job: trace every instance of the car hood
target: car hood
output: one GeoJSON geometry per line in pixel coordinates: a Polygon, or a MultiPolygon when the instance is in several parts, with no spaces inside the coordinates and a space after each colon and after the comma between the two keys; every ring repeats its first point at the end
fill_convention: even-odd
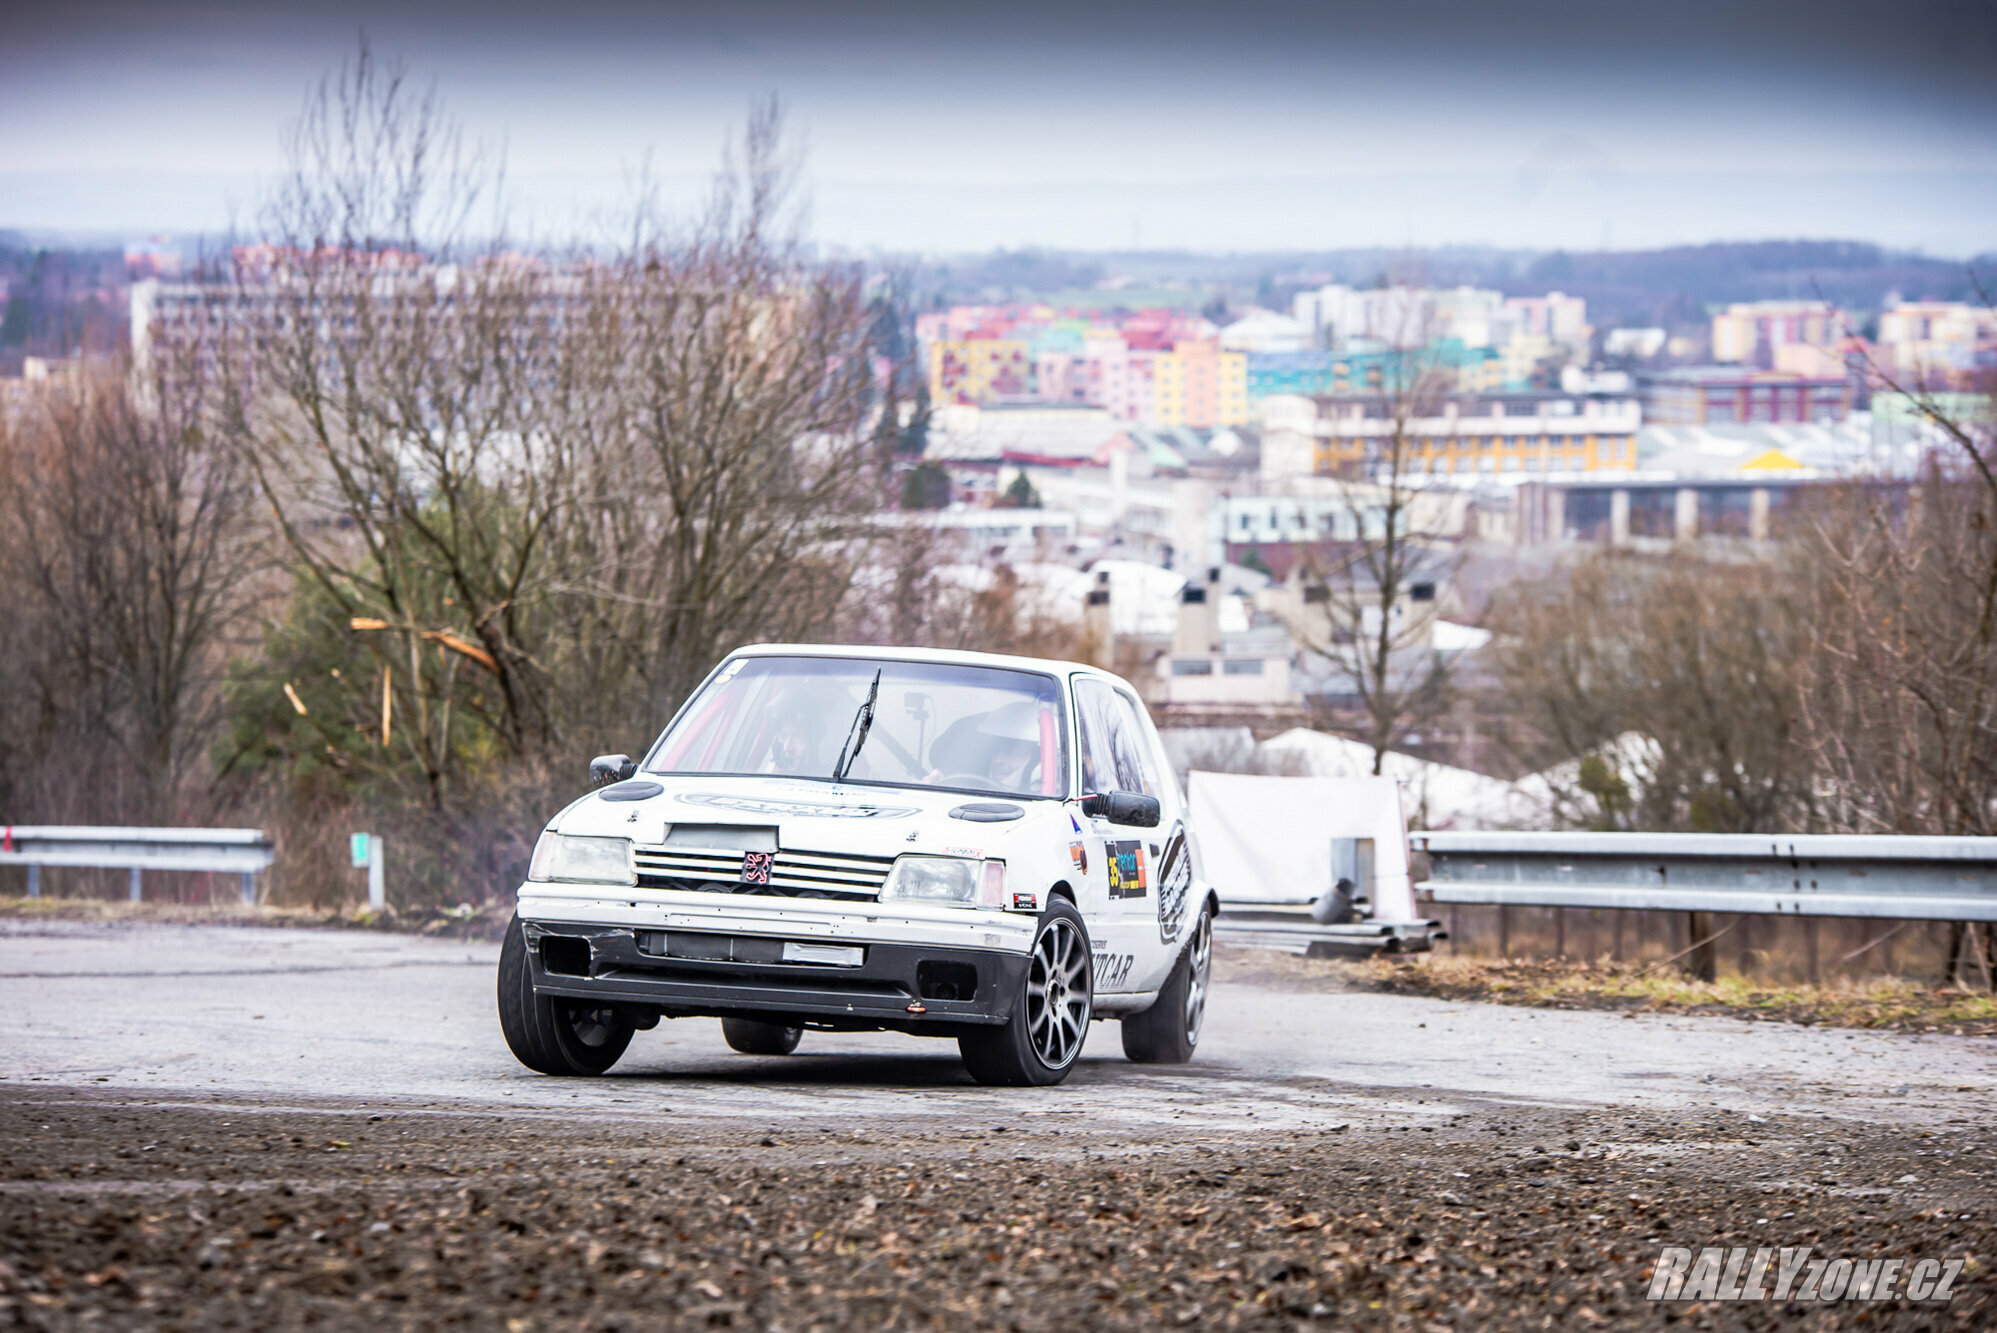
{"type": "Polygon", "coordinates": [[[885,856],[914,851],[983,855],[1014,831],[1060,809],[1055,802],[956,791],[820,782],[783,777],[640,776],[590,794],[569,805],[548,827],[565,834],[627,837],[641,845],[657,845],[673,824],[776,827],[779,848],[885,856]],[[995,821],[963,818],[977,806],[1002,806],[1021,811],[1021,818],[995,821]]]}

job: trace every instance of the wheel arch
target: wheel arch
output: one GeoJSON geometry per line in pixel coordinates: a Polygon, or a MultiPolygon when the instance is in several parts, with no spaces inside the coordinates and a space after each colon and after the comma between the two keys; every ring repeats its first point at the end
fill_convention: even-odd
{"type": "Polygon", "coordinates": [[[1058,880],[1050,887],[1049,894],[1050,898],[1061,898],[1068,902],[1071,907],[1079,907],[1074,889],[1066,880],[1058,880]]]}

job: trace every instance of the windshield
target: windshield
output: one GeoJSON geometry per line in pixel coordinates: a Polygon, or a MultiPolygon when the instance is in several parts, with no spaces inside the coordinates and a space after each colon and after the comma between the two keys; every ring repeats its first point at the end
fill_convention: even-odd
{"type": "Polygon", "coordinates": [[[848,781],[903,786],[925,786],[1027,797],[1065,795],[1067,739],[1054,676],[999,668],[842,658],[750,657],[733,660],[697,694],[653,752],[646,771],[667,774],[781,775],[830,780],[860,709],[879,673],[873,722],[847,773],[848,781]]]}

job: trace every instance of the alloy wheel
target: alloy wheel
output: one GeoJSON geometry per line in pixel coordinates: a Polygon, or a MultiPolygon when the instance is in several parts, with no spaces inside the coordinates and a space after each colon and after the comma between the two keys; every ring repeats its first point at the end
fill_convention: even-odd
{"type": "Polygon", "coordinates": [[[1211,916],[1203,910],[1198,916],[1194,937],[1191,941],[1185,1005],[1185,1032],[1189,1043],[1196,1043],[1201,1029],[1209,982],[1212,954],[1211,916]]]}
{"type": "Polygon", "coordinates": [[[1085,1037],[1090,1014],[1090,960],[1079,931],[1071,921],[1056,916],[1036,940],[1027,978],[1027,1025],[1029,1037],[1040,1060],[1050,1068],[1063,1068],[1075,1058],[1085,1037]]]}

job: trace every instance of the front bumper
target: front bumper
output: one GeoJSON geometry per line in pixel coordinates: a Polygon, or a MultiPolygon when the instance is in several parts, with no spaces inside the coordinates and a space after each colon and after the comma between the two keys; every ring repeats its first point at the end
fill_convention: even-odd
{"type": "Polygon", "coordinates": [[[786,1024],[890,1028],[944,1034],[957,1025],[996,1025],[1009,1019],[1028,961],[1026,954],[878,942],[856,947],[863,961],[847,966],[675,956],[691,953],[775,953],[783,941],[767,936],[730,936],[557,922],[537,922],[524,925],[536,993],[640,1007],[668,1017],[749,1017],[786,1024]]]}

